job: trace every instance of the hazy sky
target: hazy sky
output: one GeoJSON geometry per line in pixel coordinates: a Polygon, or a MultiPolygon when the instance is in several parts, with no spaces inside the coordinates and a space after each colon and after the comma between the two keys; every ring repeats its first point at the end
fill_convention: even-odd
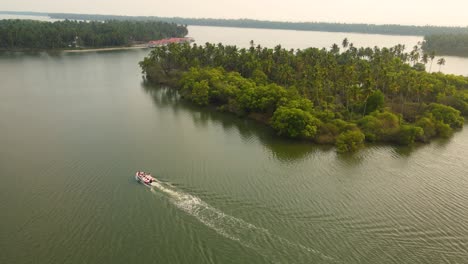
{"type": "Polygon", "coordinates": [[[311,21],[373,23],[383,24],[452,25],[468,26],[468,0],[345,0],[240,0],[234,1],[216,0],[85,0],[0,0],[0,10],[81,13],[164,16],[198,17],[221,18],[249,18],[269,20],[294,21],[311,21]]]}

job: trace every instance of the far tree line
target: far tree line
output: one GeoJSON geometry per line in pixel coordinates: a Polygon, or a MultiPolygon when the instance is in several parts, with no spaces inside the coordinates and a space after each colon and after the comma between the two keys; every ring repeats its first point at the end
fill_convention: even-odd
{"type": "Polygon", "coordinates": [[[434,51],[441,55],[446,55],[461,56],[468,57],[468,33],[464,34],[434,34],[425,36],[424,41],[422,45],[422,49],[427,52],[434,51]]]}
{"type": "Polygon", "coordinates": [[[268,21],[249,19],[226,19],[204,18],[161,17],[155,16],[127,16],[105,15],[77,14],[63,13],[49,13],[50,18],[63,19],[105,20],[113,19],[120,20],[153,20],[162,21],[180,24],[206,26],[234,27],[247,28],[282,29],[290,30],[313,31],[340,32],[349,32],[371,34],[404,35],[421,36],[435,34],[447,34],[445,33],[459,34],[463,33],[468,34],[468,27],[453,27],[431,26],[392,25],[360,24],[337,23],[317,22],[292,22],[268,21]]]}
{"type": "Polygon", "coordinates": [[[212,26],[230,27],[251,28],[280,29],[312,31],[341,32],[350,32],[372,34],[404,35],[419,36],[426,36],[436,34],[468,34],[468,27],[427,26],[398,25],[394,24],[385,25],[367,24],[328,23],[324,22],[292,22],[266,21],[250,19],[227,19],[205,18],[160,17],[156,16],[128,16],[110,15],[88,14],[58,13],[20,12],[8,11],[0,11],[2,13],[17,15],[27,15],[48,16],[55,19],[60,19],[96,21],[116,20],[135,21],[162,21],[172,23],[187,25],[212,26]]]}
{"type": "MultiPolygon", "coordinates": [[[[224,19],[202,18],[163,17],[153,16],[129,16],[86,14],[58,13],[20,12],[12,12],[0,11],[0,13],[24,15],[48,16],[55,19],[82,20],[83,21],[108,21],[112,20],[125,21],[160,21],[174,24],[187,25],[210,26],[228,27],[251,28],[278,29],[309,31],[340,32],[349,32],[371,34],[404,35],[424,36],[424,43],[421,48],[427,53],[434,51],[439,55],[468,56],[468,27],[424,26],[398,25],[353,24],[339,23],[313,22],[289,22],[267,21],[248,19],[224,19]]],[[[106,45],[121,41],[114,40],[103,40],[106,45]]]]}
{"type": "Polygon", "coordinates": [[[186,27],[172,23],[153,21],[119,21],[115,20],[100,22],[102,21],[72,21],[68,20],[53,22],[49,22],[29,20],[20,20],[0,20],[0,49],[8,50],[23,49],[55,49],[89,47],[101,47],[124,46],[140,42],[170,37],[184,37],[188,32],[186,27]]]}

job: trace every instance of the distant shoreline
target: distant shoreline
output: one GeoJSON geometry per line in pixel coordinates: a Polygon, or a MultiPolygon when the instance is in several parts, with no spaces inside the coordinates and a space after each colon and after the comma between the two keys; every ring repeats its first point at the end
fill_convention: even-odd
{"type": "Polygon", "coordinates": [[[118,20],[133,21],[160,21],[182,25],[203,26],[231,27],[242,28],[275,29],[307,31],[334,32],[372,34],[391,35],[414,36],[423,36],[435,34],[468,34],[468,27],[462,26],[409,25],[389,24],[342,23],[324,22],[297,22],[275,21],[248,19],[185,18],[181,17],[136,16],[113,15],[91,14],[57,13],[42,13],[19,11],[0,11],[0,14],[39,16],[47,16],[53,19],[63,19],[93,21],[118,20]]]}
{"type": "Polygon", "coordinates": [[[105,51],[122,50],[141,49],[149,49],[149,47],[145,45],[135,45],[133,46],[129,46],[113,47],[93,48],[73,49],[71,49],[59,50],[66,53],[75,53],[86,52],[105,51]]]}
{"type": "Polygon", "coordinates": [[[142,49],[149,49],[151,48],[146,45],[134,45],[130,46],[119,46],[113,47],[87,48],[65,49],[0,49],[0,52],[56,52],[71,53],[75,53],[105,51],[125,50],[142,49]]]}
{"type": "Polygon", "coordinates": [[[153,21],[123,21],[111,20],[102,22],[98,21],[81,22],[73,20],[66,20],[53,22],[32,20],[12,19],[2,20],[0,22],[0,50],[9,51],[21,51],[30,52],[41,51],[81,51],[113,50],[122,49],[139,49],[159,45],[158,41],[166,43],[179,42],[188,34],[187,27],[165,22],[153,21]]]}

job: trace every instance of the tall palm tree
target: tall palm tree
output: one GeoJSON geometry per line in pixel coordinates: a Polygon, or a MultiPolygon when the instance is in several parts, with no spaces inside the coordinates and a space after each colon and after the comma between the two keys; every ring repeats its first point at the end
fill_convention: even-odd
{"type": "Polygon", "coordinates": [[[429,73],[430,71],[431,73],[433,61],[435,58],[435,51],[431,51],[429,57],[431,61],[429,73]]]}
{"type": "Polygon", "coordinates": [[[441,70],[442,65],[445,65],[446,61],[445,58],[440,58],[437,62],[437,63],[439,66],[439,73],[441,70]]]}
{"type": "Polygon", "coordinates": [[[331,48],[331,52],[336,55],[339,54],[340,49],[339,48],[337,44],[333,44],[331,48]]]}
{"type": "Polygon", "coordinates": [[[342,43],[343,48],[347,48],[349,44],[349,40],[346,38],[345,38],[342,43]]]}
{"type": "Polygon", "coordinates": [[[424,53],[421,60],[425,65],[428,63],[429,59],[429,55],[426,53],[424,53]]]}
{"type": "Polygon", "coordinates": [[[413,62],[413,67],[417,62],[418,64],[418,62],[420,58],[420,52],[418,44],[417,46],[416,44],[413,48],[413,49],[410,54],[411,58],[411,59],[413,62]]]}

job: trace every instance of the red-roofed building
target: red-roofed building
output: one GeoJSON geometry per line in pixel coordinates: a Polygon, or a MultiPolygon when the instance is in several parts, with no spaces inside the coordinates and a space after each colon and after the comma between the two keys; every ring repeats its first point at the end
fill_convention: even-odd
{"type": "Polygon", "coordinates": [[[189,37],[186,37],[182,38],[169,38],[158,40],[149,41],[147,45],[151,48],[154,47],[162,46],[167,45],[174,43],[178,44],[185,43],[189,43],[194,42],[194,39],[189,37]]]}

